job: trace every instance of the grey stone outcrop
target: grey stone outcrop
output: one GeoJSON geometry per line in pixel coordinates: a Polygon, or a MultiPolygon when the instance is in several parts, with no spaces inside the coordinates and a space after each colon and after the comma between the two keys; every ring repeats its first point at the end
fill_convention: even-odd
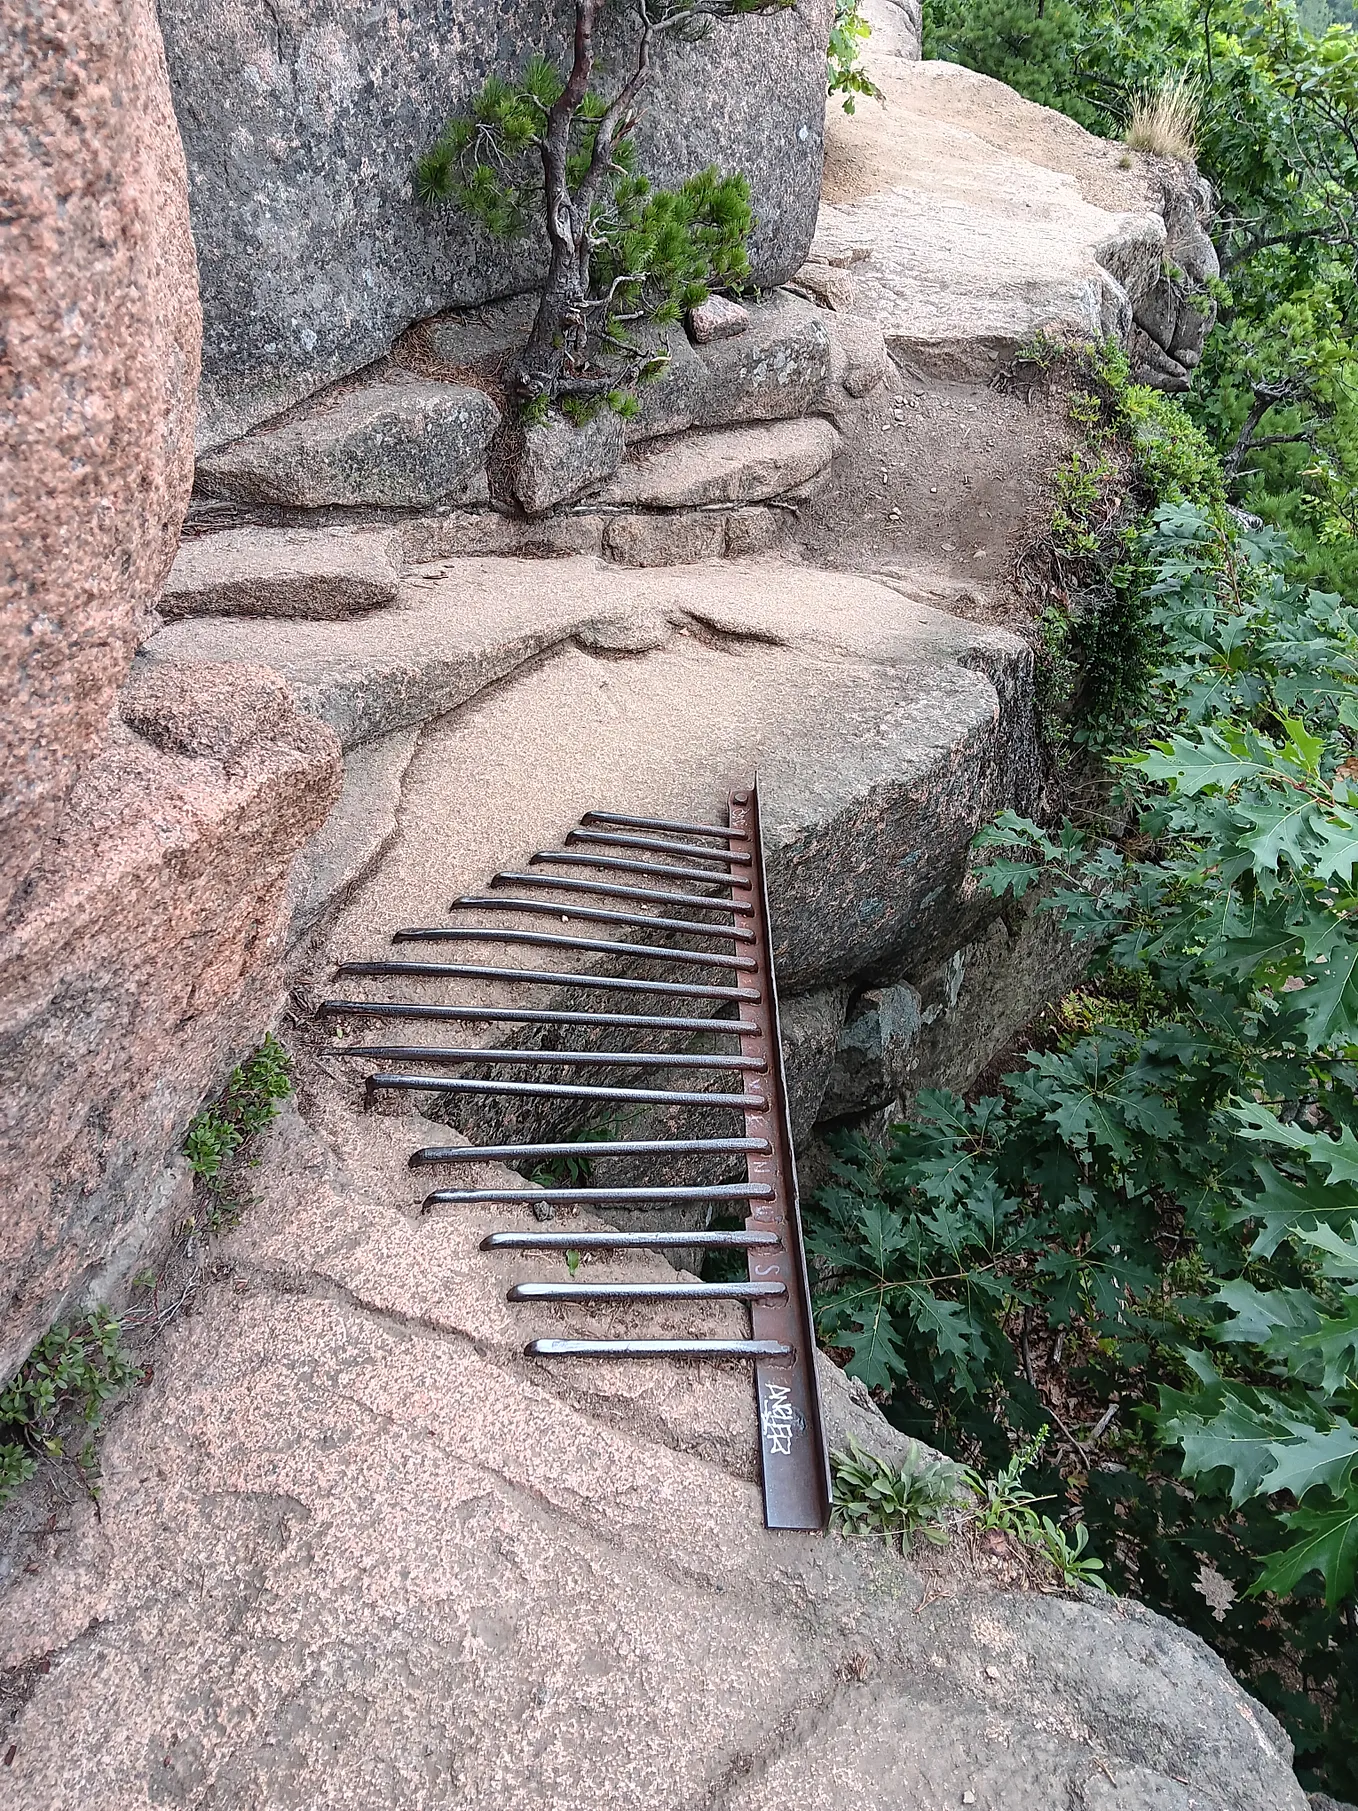
{"type": "Polygon", "coordinates": [[[342,618],[394,604],[398,595],[399,541],[390,530],[320,531],[247,526],[190,539],[182,543],[159,601],[160,615],[167,621],[201,615],[275,616],[302,619],[342,618]]]}
{"type": "Polygon", "coordinates": [[[646,444],[634,451],[597,499],[601,504],[676,509],[719,503],[754,503],[791,494],[828,470],[839,439],[829,422],[814,417],[685,434],[662,443],[646,444]]]}
{"type": "MultiPolygon", "coordinates": [[[[161,0],[160,13],[175,104],[186,149],[204,314],[204,352],[199,447],[212,449],[382,356],[409,324],[453,306],[475,305],[532,288],[545,262],[542,235],[493,239],[453,206],[431,214],[413,199],[412,167],[454,113],[465,110],[489,73],[512,74],[532,52],[566,53],[568,12],[547,0],[445,0],[419,7],[355,6],[348,0],[316,0],[297,13],[257,0],[161,0]]],[[[641,166],[656,183],[672,184],[712,164],[748,177],[757,215],[750,248],[757,282],[779,283],[802,261],[814,227],[821,172],[825,59],[830,10],[826,0],[803,0],[795,9],[765,17],[717,21],[701,44],[668,38],[659,46],[637,143],[641,166]]],[[[624,68],[637,30],[631,12],[618,8],[603,47],[604,67],[624,68]]]]}
{"type": "Polygon", "coordinates": [[[485,469],[487,451],[501,416],[492,398],[479,388],[396,374],[332,393],[282,423],[268,425],[198,461],[196,488],[205,495],[308,509],[362,505],[417,508],[452,500],[479,501],[488,496],[485,469]]]}
{"type": "Polygon", "coordinates": [[[586,421],[578,422],[553,410],[543,422],[534,422],[518,431],[508,481],[510,493],[527,514],[535,516],[594,491],[618,469],[625,447],[623,420],[613,410],[603,405],[586,421]]]}

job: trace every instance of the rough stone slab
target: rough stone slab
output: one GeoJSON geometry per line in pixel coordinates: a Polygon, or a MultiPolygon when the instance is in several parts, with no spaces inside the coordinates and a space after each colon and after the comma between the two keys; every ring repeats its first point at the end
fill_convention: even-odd
{"type": "MultiPolygon", "coordinates": [[[[764,1532],[754,1472],[755,1415],[748,1375],[715,1365],[529,1365],[520,1354],[526,1313],[504,1301],[508,1282],[541,1272],[541,1260],[475,1249],[491,1219],[476,1210],[417,1219],[405,1151],[436,1128],[416,1119],[359,1118],[317,1073],[310,1126],[285,1114],[252,1176],[259,1200],[224,1247],[235,1274],[205,1287],[195,1313],[169,1330],[150,1382],[115,1423],[103,1450],[101,1505],[72,1504],[57,1544],[0,1599],[0,1662],[53,1657],[9,1731],[15,1757],[0,1773],[2,1811],[179,1802],[525,1811],[638,1811],[716,1801],[751,1811],[831,1811],[962,1805],[966,1792],[999,1811],[1173,1804],[1177,1783],[1211,1811],[1307,1811],[1281,1730],[1196,1639],[1132,1604],[1026,1591],[1014,1563],[956,1547],[906,1560],[883,1543],[764,1532]],[[1152,1796],[1099,1800],[1080,1795],[1111,1778],[1152,1796]]],[[[831,1429],[882,1451],[882,1419],[824,1370],[831,1429]]],[[[655,1258],[589,1264],[598,1276],[657,1276],[655,1258]]],[[[626,1308],[588,1325],[635,1326],[626,1308]]],[[[668,1324],[692,1331],[694,1311],[674,1309],[668,1324]]]]}
{"type": "Polygon", "coordinates": [[[451,509],[437,511],[407,519],[398,531],[405,565],[427,566],[449,558],[490,554],[507,556],[540,557],[567,554],[600,554],[605,518],[587,513],[571,512],[531,519],[506,509],[451,509]]]}
{"type": "Polygon", "coordinates": [[[358,615],[396,602],[399,572],[391,554],[400,555],[400,540],[390,531],[323,531],[242,527],[183,541],[159,601],[159,612],[167,622],[202,615],[224,615],[332,619],[358,615]]]}
{"type": "Polygon", "coordinates": [[[755,505],[734,509],[725,513],[726,553],[729,558],[749,558],[775,553],[784,541],[793,517],[791,512],[781,508],[755,505]]]}
{"type": "Polygon", "coordinates": [[[669,363],[661,375],[636,387],[638,412],[624,421],[624,433],[628,443],[681,432],[692,426],[702,412],[708,392],[709,376],[706,364],[680,328],[673,327],[660,334],[649,335],[643,343],[668,349],[669,363]]]}
{"type": "Polygon", "coordinates": [[[718,512],[679,512],[658,514],[641,513],[618,516],[609,521],[604,536],[604,548],[609,558],[620,565],[636,567],[662,566],[691,563],[725,556],[727,539],[725,518],[718,512]]]}
{"type": "Polygon", "coordinates": [[[543,422],[530,425],[520,433],[509,476],[510,493],[530,516],[540,514],[598,489],[617,469],[623,456],[625,441],[623,420],[609,408],[602,407],[585,423],[577,423],[554,412],[543,422]]]}
{"type": "Polygon", "coordinates": [[[890,367],[890,360],[880,322],[850,313],[837,313],[827,323],[831,335],[832,357],[831,386],[837,383],[849,397],[857,400],[873,392],[884,382],[890,367]]]}
{"type": "Polygon", "coordinates": [[[9,907],[55,833],[71,789],[102,743],[113,705],[169,568],[188,499],[200,326],[183,152],[175,126],[153,7],[116,0],[47,0],[6,10],[0,41],[0,90],[5,94],[5,199],[0,235],[4,291],[4,429],[0,441],[0,571],[5,600],[0,642],[0,916],[9,907]]]}
{"type": "Polygon", "coordinates": [[[788,495],[828,470],[839,441],[833,426],[818,417],[803,419],[687,434],[662,445],[635,450],[597,501],[603,505],[677,509],[716,503],[754,503],[788,495]]]}
{"type": "Polygon", "coordinates": [[[902,983],[866,992],[855,1003],[839,1035],[823,1093],[820,1113],[826,1120],[870,1113],[897,1098],[902,1088],[901,1077],[916,1052],[922,1030],[921,997],[910,985],[902,983]]]}
{"type": "Polygon", "coordinates": [[[700,346],[719,340],[739,336],[748,329],[750,318],[748,308],[722,295],[713,295],[689,312],[688,321],[689,333],[694,344],[700,346]]]}
{"type": "Polygon", "coordinates": [[[782,420],[806,414],[816,403],[830,374],[830,340],[821,309],[780,289],[749,309],[749,326],[738,338],[715,341],[697,349],[708,374],[702,408],[693,416],[697,426],[719,426],[734,423],[782,420]]]}
{"type": "Polygon", "coordinates": [[[197,490],[211,496],[305,508],[362,505],[420,508],[454,499],[474,500],[485,493],[485,455],[501,416],[488,394],[474,387],[394,375],[326,396],[283,425],[267,426],[198,460],[197,490]]]}
{"type": "MultiPolygon", "coordinates": [[[[465,112],[490,72],[509,77],[536,51],[560,63],[569,50],[565,16],[542,0],[439,0],[435,6],[354,6],[351,0],[317,0],[281,14],[272,0],[163,0],[160,15],[175,102],[185,144],[205,322],[200,448],[217,446],[386,354],[397,335],[422,318],[531,289],[546,263],[542,234],[506,241],[488,236],[455,206],[430,211],[414,200],[411,171],[453,114],[465,112]]],[[[700,45],[668,34],[658,45],[636,140],[639,165],[655,183],[670,187],[711,164],[747,176],[757,212],[750,248],[755,282],[776,285],[802,262],[814,225],[821,176],[828,0],[805,0],[794,9],[756,18],[718,19],[700,45]]],[[[635,19],[624,7],[605,13],[600,72],[622,69],[634,54],[635,19]]]]}
{"type": "Polygon", "coordinates": [[[327,912],[338,906],[387,847],[396,832],[404,778],[418,739],[417,730],[404,730],[350,750],[344,760],[343,785],[338,799],[322,826],[303,849],[293,867],[289,883],[290,942],[311,931],[327,912]]]}
{"type": "Polygon", "coordinates": [[[1123,150],[1095,138],[1064,117],[1029,103],[998,82],[948,64],[887,57],[869,61],[887,104],[862,103],[852,118],[830,109],[825,194],[818,231],[825,241],[868,241],[873,257],[854,268],[859,313],[877,318],[893,351],[939,377],[983,378],[1037,329],[1081,339],[1128,333],[1133,305],[1159,280],[1167,226],[1139,158],[1125,171],[1117,166],[1123,150]]]}
{"type": "Polygon", "coordinates": [[[848,989],[837,987],[779,1000],[782,1050],[794,1147],[800,1148],[818,1118],[843,1028],[848,989]]]}

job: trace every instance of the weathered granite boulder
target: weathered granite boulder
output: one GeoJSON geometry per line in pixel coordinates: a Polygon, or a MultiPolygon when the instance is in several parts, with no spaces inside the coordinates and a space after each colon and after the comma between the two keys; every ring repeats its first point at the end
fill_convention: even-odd
{"type": "Polygon", "coordinates": [[[8,1376],[62,1309],[118,1283],[164,1226],[176,1173],[172,1160],[188,1120],[229,1067],[254,1046],[273,1015],[280,992],[286,885],[292,857],[318,827],[339,789],[338,747],[331,731],[301,715],[278,677],[259,667],[192,666],[154,670],[128,687],[103,750],[78,781],[62,828],[36,872],[35,907],[0,943],[0,1190],[7,1205],[0,1233],[0,1376],[8,1376]]]}
{"type": "MultiPolygon", "coordinates": [[[[534,50],[562,56],[570,9],[551,0],[432,0],[422,7],[354,7],[349,0],[316,0],[304,7],[261,0],[163,0],[160,8],[177,111],[186,147],[206,325],[200,446],[211,449],[384,354],[406,326],[451,306],[474,304],[530,289],[543,259],[541,237],[494,241],[453,207],[432,216],[412,199],[412,168],[452,114],[466,107],[489,72],[510,73],[534,50]]],[[[750,249],[757,281],[777,284],[801,263],[814,228],[820,178],[829,0],[802,0],[794,9],[765,17],[718,20],[702,43],[662,42],[638,138],[641,165],[659,183],[676,181],[712,163],[748,176],[758,214],[750,249]]],[[[605,62],[621,68],[636,31],[630,11],[617,8],[605,47],[605,62]]]]}
{"type": "Polygon", "coordinates": [[[833,427],[821,418],[802,418],[684,435],[662,443],[648,444],[633,452],[597,499],[602,504],[674,509],[718,503],[753,503],[789,494],[824,473],[831,464],[839,439],[833,427]]]}
{"type": "Polygon", "coordinates": [[[352,505],[422,508],[450,500],[481,501],[489,495],[485,471],[487,451],[500,421],[500,411],[484,390],[396,373],[325,396],[282,423],[264,427],[198,461],[196,488],[205,495],[304,508],[352,505]]]}
{"type": "Polygon", "coordinates": [[[20,0],[7,10],[0,48],[7,202],[0,212],[0,258],[5,298],[0,364],[0,812],[0,913],[23,885],[53,832],[75,778],[99,747],[112,705],[173,555],[191,477],[199,318],[183,164],[151,0],[20,0]]]}
{"type": "Polygon", "coordinates": [[[859,998],[840,1034],[821,1103],[821,1118],[832,1119],[871,1112],[891,1102],[900,1092],[902,1074],[918,1040],[922,1027],[920,995],[910,985],[902,983],[869,991],[859,998]]]}
{"type": "Polygon", "coordinates": [[[1220,276],[1219,260],[1204,224],[1211,211],[1211,192],[1206,184],[1198,181],[1190,165],[1175,182],[1166,179],[1161,182],[1162,209],[1167,229],[1164,269],[1157,282],[1136,300],[1131,348],[1134,373],[1139,380],[1171,393],[1189,389],[1193,370],[1200,363],[1204,342],[1216,319],[1216,305],[1206,286],[1220,276]]]}
{"type": "Polygon", "coordinates": [[[830,337],[821,311],[809,302],[777,290],[751,309],[747,331],[736,337],[715,340],[697,349],[709,374],[704,399],[693,420],[699,426],[786,419],[807,413],[818,400],[831,373],[830,337]]]}
{"type": "Polygon", "coordinates": [[[348,617],[395,603],[398,593],[398,566],[393,557],[393,532],[384,529],[349,531],[241,527],[187,540],[181,545],[158,605],[165,621],[200,615],[277,616],[320,619],[348,617]]]}
{"type": "Polygon", "coordinates": [[[508,487],[514,499],[532,516],[595,490],[618,469],[626,441],[622,419],[608,407],[602,407],[584,423],[578,423],[554,411],[541,423],[534,423],[518,431],[509,468],[508,487]]]}

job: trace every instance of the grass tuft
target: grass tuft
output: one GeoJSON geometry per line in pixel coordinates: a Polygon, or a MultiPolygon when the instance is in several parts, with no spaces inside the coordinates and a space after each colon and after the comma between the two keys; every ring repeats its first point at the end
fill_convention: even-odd
{"type": "Polygon", "coordinates": [[[1198,86],[1191,78],[1181,73],[1178,77],[1164,79],[1155,87],[1144,91],[1134,99],[1123,139],[1131,149],[1184,162],[1195,161],[1201,102],[1198,86]]]}

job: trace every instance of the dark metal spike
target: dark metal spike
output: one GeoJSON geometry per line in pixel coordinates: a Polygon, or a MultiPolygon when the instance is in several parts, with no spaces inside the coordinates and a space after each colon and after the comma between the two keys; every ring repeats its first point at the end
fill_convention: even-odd
{"type": "Polygon", "coordinates": [[[775,1191],[764,1185],[740,1183],[662,1186],[514,1188],[460,1189],[439,1189],[427,1196],[424,1205],[475,1205],[494,1203],[530,1206],[574,1204],[585,1206],[666,1202],[673,1201],[734,1202],[771,1199],[775,1191]]]}
{"type": "Polygon", "coordinates": [[[759,1002],[760,996],[758,989],[645,980],[597,975],[583,975],[551,970],[518,970],[486,965],[446,964],[394,961],[348,962],[339,965],[338,973],[379,976],[399,975],[512,981],[535,985],[549,985],[732,1001],[759,1002]]]}
{"type": "Polygon", "coordinates": [[[749,1249],[777,1245],[777,1236],[770,1233],[738,1231],[649,1232],[591,1231],[569,1232],[531,1232],[507,1231],[490,1233],[481,1242],[481,1250],[514,1250],[547,1252],[633,1250],[689,1250],[749,1249]]]}
{"type": "Polygon", "coordinates": [[[473,895],[462,897],[452,902],[449,909],[502,909],[567,919],[678,932],[705,938],[747,943],[753,941],[754,933],[747,928],[735,926],[708,925],[685,919],[676,919],[641,913],[626,913],[578,906],[566,902],[524,899],[492,895],[480,896],[473,895]]]}
{"type": "Polygon", "coordinates": [[[564,1084],[389,1074],[368,1076],[366,1086],[369,1093],[382,1089],[405,1090],[434,1093],[517,1096],[608,1101],[632,1103],[691,1105],[702,1108],[733,1108],[767,1112],[767,1102],[763,1096],[605,1087],[581,1084],[564,1084]]]}
{"type": "Polygon", "coordinates": [[[460,1022],[501,1022],[537,1025],[648,1029],[679,1032],[711,1032],[740,1037],[757,1035],[757,1027],[745,1022],[712,1017],[690,1018],[640,1014],[617,1014],[548,1009],[457,1006],[411,1002],[325,1000],[317,1007],[318,1014],[438,1020],[460,1022]]]}
{"type": "Polygon", "coordinates": [[[597,1340],[540,1338],[525,1345],[525,1355],[536,1357],[654,1358],[695,1358],[785,1359],[794,1355],[792,1347],[776,1340],[700,1338],[602,1339],[597,1340]]]}
{"type": "Polygon", "coordinates": [[[766,1072],[768,1065],[764,1058],[661,1052],[622,1052],[560,1051],[505,1048],[445,1048],[416,1045],[332,1045],[331,1054],[347,1057],[401,1062],[466,1063],[560,1066],[565,1067],[616,1066],[714,1070],[720,1072],[766,1072]]]}
{"type": "Polygon", "coordinates": [[[512,1285],[505,1299],[516,1302],[525,1301],[580,1303],[598,1301],[662,1301],[723,1300],[749,1301],[782,1298],[788,1293],[783,1283],[717,1282],[526,1282],[512,1285]]]}
{"type": "Polygon", "coordinates": [[[707,860],[725,867],[737,866],[748,867],[752,860],[751,855],[745,852],[708,850],[696,845],[672,842],[662,838],[631,835],[618,831],[582,829],[573,829],[566,838],[567,843],[600,844],[707,860]]]}
{"type": "Polygon", "coordinates": [[[747,901],[715,899],[710,896],[678,892],[669,892],[606,882],[510,871],[502,871],[491,877],[490,886],[511,885],[549,888],[555,891],[580,893],[660,904],[689,906],[695,909],[747,917],[753,913],[753,906],[747,901]]]}
{"type": "Polygon", "coordinates": [[[667,865],[573,851],[537,851],[529,858],[531,863],[574,865],[609,871],[629,872],[650,875],[671,880],[689,880],[725,887],[748,889],[751,880],[742,875],[718,875],[706,870],[671,867],[667,865]]]}
{"type": "Polygon", "coordinates": [[[743,832],[718,825],[654,819],[604,812],[590,811],[583,814],[581,823],[585,825],[599,824],[620,826],[627,829],[669,831],[681,834],[703,835],[725,839],[739,838],[743,832]]]}
{"type": "Polygon", "coordinates": [[[747,971],[753,971],[757,964],[752,956],[730,955],[629,943],[607,938],[581,938],[560,934],[486,926],[403,927],[393,933],[392,943],[423,941],[485,941],[669,962],[703,967],[747,971]]]}
{"type": "Polygon", "coordinates": [[[520,1161],[568,1158],[592,1162],[602,1157],[653,1155],[727,1154],[731,1155],[768,1154],[772,1148],[766,1140],[754,1138],[723,1139],[637,1140],[602,1140],[522,1144],[424,1147],[409,1156],[409,1168],[449,1162],[500,1162],[511,1165],[520,1161]]]}

